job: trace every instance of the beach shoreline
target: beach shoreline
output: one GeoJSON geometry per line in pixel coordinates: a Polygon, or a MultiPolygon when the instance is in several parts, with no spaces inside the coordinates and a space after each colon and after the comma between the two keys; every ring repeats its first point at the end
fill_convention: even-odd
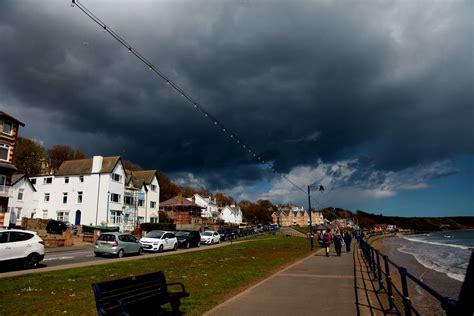
{"type": "MultiPolygon", "coordinates": [[[[383,254],[388,256],[390,260],[399,266],[405,268],[414,276],[442,295],[457,300],[461,289],[462,283],[461,281],[451,278],[447,275],[436,271],[425,266],[418,262],[414,255],[409,254],[399,251],[400,246],[404,241],[402,236],[395,235],[377,239],[373,241],[372,246],[377,249],[383,254]]],[[[410,298],[413,304],[419,311],[422,315],[426,314],[433,315],[445,315],[441,307],[437,300],[435,299],[423,289],[412,281],[408,281],[410,298]],[[439,309],[439,313],[434,311],[439,309]]],[[[399,274],[392,271],[392,277],[399,274]]]]}

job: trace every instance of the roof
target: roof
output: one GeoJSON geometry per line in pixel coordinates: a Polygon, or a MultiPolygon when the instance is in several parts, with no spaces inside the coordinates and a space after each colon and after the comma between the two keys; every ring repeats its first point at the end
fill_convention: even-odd
{"type": "Polygon", "coordinates": [[[36,189],[35,187],[31,182],[30,178],[26,175],[21,173],[16,173],[14,174],[13,174],[11,179],[11,183],[12,187],[14,185],[21,180],[21,179],[26,178],[26,179],[36,193],[36,189]]]}
{"type": "MultiPolygon", "coordinates": [[[[61,165],[58,170],[55,174],[56,176],[77,175],[84,174],[88,174],[92,173],[92,168],[93,158],[87,158],[89,159],[70,160],[64,161],[61,165]]],[[[121,160],[120,156],[115,156],[111,157],[103,157],[102,167],[99,173],[111,173],[117,164],[121,160]]]]}
{"type": "Polygon", "coordinates": [[[17,123],[23,127],[25,126],[25,124],[18,120],[6,113],[2,111],[0,111],[0,117],[4,117],[16,123],[17,123]]]}
{"type": "Polygon", "coordinates": [[[132,181],[132,185],[136,188],[141,188],[143,184],[147,185],[151,185],[152,182],[156,175],[157,181],[159,181],[158,179],[157,170],[145,170],[135,171],[125,170],[126,176],[126,183],[129,184],[131,180],[132,181]]]}
{"type": "Polygon", "coordinates": [[[200,208],[200,206],[188,200],[181,195],[179,195],[160,203],[160,207],[165,207],[184,206],[195,206],[200,208]]]}

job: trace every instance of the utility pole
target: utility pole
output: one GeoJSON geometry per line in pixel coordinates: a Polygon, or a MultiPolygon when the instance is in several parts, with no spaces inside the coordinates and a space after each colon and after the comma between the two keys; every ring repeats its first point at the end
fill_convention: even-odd
{"type": "Polygon", "coordinates": [[[309,184],[308,187],[308,202],[309,208],[308,213],[309,211],[309,224],[310,242],[310,247],[311,251],[314,250],[314,244],[312,226],[312,218],[311,205],[310,190],[311,186],[309,184]]]}

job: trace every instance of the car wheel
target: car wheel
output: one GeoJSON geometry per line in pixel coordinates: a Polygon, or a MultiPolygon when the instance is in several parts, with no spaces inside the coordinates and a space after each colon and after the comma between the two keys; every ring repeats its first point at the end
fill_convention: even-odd
{"type": "Polygon", "coordinates": [[[217,243],[220,244],[220,238],[217,243]]]}
{"type": "Polygon", "coordinates": [[[31,254],[26,258],[24,266],[26,269],[30,269],[35,268],[37,267],[40,260],[39,261],[39,256],[36,254],[31,254]]]}
{"type": "Polygon", "coordinates": [[[185,248],[188,249],[190,248],[190,243],[188,242],[186,242],[185,248]]]}
{"type": "Polygon", "coordinates": [[[159,253],[163,252],[163,245],[160,245],[158,251],[159,253]]]}
{"type": "Polygon", "coordinates": [[[143,249],[141,246],[138,251],[138,255],[143,255],[144,250],[143,249]]]}
{"type": "Polygon", "coordinates": [[[211,240],[210,244],[213,245],[214,244],[214,240],[211,240]]]}
{"type": "Polygon", "coordinates": [[[118,258],[122,258],[124,255],[124,250],[122,249],[120,249],[117,255],[118,258]]]}
{"type": "Polygon", "coordinates": [[[197,243],[197,247],[200,247],[201,244],[200,241],[197,243]]]}
{"type": "Polygon", "coordinates": [[[101,254],[96,252],[95,255],[96,257],[100,257],[101,255],[101,254]]]}
{"type": "Polygon", "coordinates": [[[176,244],[175,242],[173,249],[175,252],[177,250],[178,246],[177,242],[176,244]]]}

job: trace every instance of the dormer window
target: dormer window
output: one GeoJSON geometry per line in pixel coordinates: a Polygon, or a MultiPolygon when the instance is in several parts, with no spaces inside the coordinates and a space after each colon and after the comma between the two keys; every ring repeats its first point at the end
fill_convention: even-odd
{"type": "Polygon", "coordinates": [[[3,133],[10,135],[11,135],[13,130],[13,126],[11,122],[5,121],[3,123],[3,133]]]}
{"type": "Polygon", "coordinates": [[[0,144],[0,160],[9,161],[9,157],[10,147],[8,144],[0,144]]]}
{"type": "Polygon", "coordinates": [[[112,180],[116,182],[121,182],[121,180],[122,176],[118,174],[114,173],[110,176],[112,176],[112,180]]]}

